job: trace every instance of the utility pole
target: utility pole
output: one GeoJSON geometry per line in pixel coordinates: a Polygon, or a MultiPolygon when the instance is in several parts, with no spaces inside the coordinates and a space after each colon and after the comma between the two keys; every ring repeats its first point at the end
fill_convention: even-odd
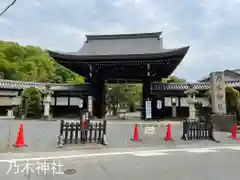
{"type": "Polygon", "coordinates": [[[4,7],[4,9],[1,13],[0,11],[0,17],[4,15],[5,12],[13,6],[16,2],[16,0],[13,0],[11,4],[7,5],[5,9],[4,7]]]}

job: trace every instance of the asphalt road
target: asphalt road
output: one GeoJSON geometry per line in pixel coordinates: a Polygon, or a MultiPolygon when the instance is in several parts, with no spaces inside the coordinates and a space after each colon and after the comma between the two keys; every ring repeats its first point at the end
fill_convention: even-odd
{"type": "MultiPolygon", "coordinates": [[[[116,148],[139,147],[159,146],[168,147],[174,147],[178,145],[198,144],[203,145],[216,144],[215,142],[209,141],[196,141],[190,142],[181,140],[182,128],[180,124],[173,123],[172,128],[172,136],[175,141],[170,143],[165,143],[164,138],[166,131],[166,126],[155,127],[155,135],[146,135],[144,132],[145,128],[140,126],[139,131],[139,136],[142,141],[140,142],[134,142],[130,140],[133,136],[134,122],[121,122],[117,121],[117,122],[108,123],[107,128],[107,139],[108,143],[107,147],[103,147],[100,145],[93,144],[85,145],[80,144],[76,145],[67,146],[63,147],[66,149],[85,148],[91,149],[94,148],[98,149],[105,148],[116,148]]],[[[60,123],[59,121],[48,122],[42,121],[22,121],[24,125],[24,131],[25,143],[29,146],[26,148],[18,149],[10,148],[6,148],[6,144],[9,143],[11,146],[15,142],[17,135],[20,121],[2,120],[0,122],[0,153],[13,151],[28,152],[41,151],[39,152],[50,151],[57,151],[57,136],[59,135],[60,123]]],[[[239,142],[229,139],[227,133],[215,132],[216,139],[221,141],[222,144],[238,144],[239,142]]]]}
{"type": "MultiPolygon", "coordinates": [[[[56,170],[60,170],[59,174],[53,175],[53,171],[48,170],[45,175],[43,170],[39,174],[35,173],[38,166],[33,158],[40,158],[37,155],[30,157],[22,155],[21,158],[29,159],[33,171],[30,175],[23,172],[17,173],[17,168],[13,166],[10,172],[7,174],[9,167],[8,163],[0,161],[0,179],[17,180],[33,179],[34,180],[52,180],[56,179],[61,180],[69,179],[74,180],[87,180],[91,179],[106,180],[139,179],[137,180],[157,180],[161,179],[174,180],[184,179],[185,180],[212,180],[216,179],[223,180],[234,180],[239,179],[240,153],[240,146],[207,146],[199,148],[192,145],[186,148],[155,149],[151,148],[141,149],[136,148],[134,149],[128,149],[105,151],[107,150],[100,150],[92,152],[71,152],[56,154],[45,154],[40,157],[51,158],[49,156],[60,157],[55,159],[55,163],[59,160],[62,167],[58,166],[56,170]],[[65,171],[67,174],[61,174],[65,171]]],[[[17,164],[20,165],[20,170],[21,172],[26,165],[26,161],[17,159],[17,164]]],[[[0,159],[10,159],[14,155],[2,155],[0,159]]],[[[14,158],[21,157],[20,156],[14,156],[14,158]]],[[[41,163],[43,163],[44,158],[43,158],[41,163]]],[[[48,160],[49,164],[52,161],[48,160]]]]}

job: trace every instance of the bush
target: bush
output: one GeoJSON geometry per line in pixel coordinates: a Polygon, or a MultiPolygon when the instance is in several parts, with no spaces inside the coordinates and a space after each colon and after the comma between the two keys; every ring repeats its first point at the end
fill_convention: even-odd
{"type": "Polygon", "coordinates": [[[21,108],[22,114],[24,114],[26,118],[40,118],[42,115],[42,108],[43,110],[42,101],[42,93],[40,89],[33,87],[29,87],[31,88],[26,88],[22,93],[22,97],[21,108]]]}
{"type": "Polygon", "coordinates": [[[133,102],[132,101],[129,105],[129,111],[132,112],[136,112],[136,104],[133,102]]]}

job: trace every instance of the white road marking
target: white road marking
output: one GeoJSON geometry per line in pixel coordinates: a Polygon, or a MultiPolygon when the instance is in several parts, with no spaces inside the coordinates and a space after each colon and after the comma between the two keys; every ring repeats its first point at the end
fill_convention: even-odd
{"type": "Polygon", "coordinates": [[[64,159],[81,158],[93,157],[100,156],[117,155],[133,154],[131,153],[133,152],[113,152],[109,153],[103,153],[87,154],[70,155],[66,156],[60,156],[44,157],[34,157],[24,158],[12,159],[4,160],[0,160],[0,164],[2,162],[10,162],[15,161],[13,162],[26,161],[34,161],[49,160],[64,159]]]}
{"type": "Polygon", "coordinates": [[[153,153],[149,152],[145,152],[141,153],[135,153],[131,155],[138,156],[146,157],[151,156],[157,156],[168,155],[168,153],[160,152],[151,152],[153,153]]]}
{"type": "Polygon", "coordinates": [[[240,146],[235,146],[237,147],[231,147],[228,149],[235,150],[240,150],[240,146]]]}
{"type": "Polygon", "coordinates": [[[191,150],[187,150],[187,152],[194,153],[204,153],[215,152],[219,152],[217,150],[207,149],[193,149],[191,150]]]}
{"type": "MultiPolygon", "coordinates": [[[[190,148],[174,149],[170,149],[150,150],[147,151],[145,150],[129,151],[111,152],[96,153],[92,153],[86,154],[88,153],[82,153],[82,151],[79,151],[79,154],[66,155],[56,156],[46,156],[39,157],[39,155],[35,155],[35,158],[34,156],[26,158],[20,158],[6,159],[0,160],[0,163],[11,162],[15,161],[13,162],[33,161],[52,160],[64,159],[81,158],[85,158],[103,156],[130,155],[139,154],[148,152],[149,154],[158,153],[178,152],[204,152],[208,151],[208,152],[212,150],[212,152],[217,150],[226,149],[231,149],[235,148],[240,149],[240,146],[218,146],[220,147],[214,146],[216,147],[202,148],[190,148]]],[[[62,154],[66,154],[71,152],[62,152],[62,154]]],[[[11,154],[14,158],[14,153],[11,154]]],[[[19,155],[17,154],[15,154],[15,155],[19,155]]]]}

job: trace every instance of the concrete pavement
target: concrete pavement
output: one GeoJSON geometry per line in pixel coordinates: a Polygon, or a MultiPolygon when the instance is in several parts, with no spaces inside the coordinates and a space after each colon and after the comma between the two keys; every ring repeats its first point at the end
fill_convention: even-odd
{"type": "Polygon", "coordinates": [[[165,149],[147,147],[149,148],[134,148],[103,150],[93,150],[89,152],[80,151],[68,152],[53,155],[48,153],[42,156],[32,155],[28,156],[16,157],[16,155],[1,156],[1,160],[10,159],[14,157],[20,167],[19,171],[23,170],[26,165],[26,160],[30,160],[29,163],[33,171],[30,176],[23,172],[20,172],[14,175],[18,170],[17,167],[13,166],[7,175],[6,173],[9,169],[9,163],[3,162],[0,163],[0,171],[1,179],[6,179],[11,180],[16,179],[20,180],[31,179],[37,180],[70,179],[76,180],[83,179],[90,179],[107,180],[111,179],[116,180],[128,179],[149,180],[156,180],[160,179],[177,180],[181,179],[188,180],[192,179],[197,180],[211,180],[215,179],[224,180],[234,180],[239,178],[238,168],[240,164],[239,160],[240,156],[240,146],[232,145],[208,146],[197,147],[192,145],[186,147],[165,149]],[[44,159],[48,159],[47,164],[54,162],[49,156],[55,157],[56,169],[62,171],[57,174],[53,175],[53,170],[49,169],[45,175],[43,170],[38,175],[36,171],[40,165],[36,162],[44,163],[44,159]],[[69,174],[60,174],[65,171],[69,174]]]}
{"type": "MultiPolygon", "coordinates": [[[[13,120],[15,121],[4,120],[0,120],[0,152],[16,151],[17,150],[12,148],[8,149],[5,148],[6,144],[10,144],[10,146],[15,142],[17,135],[20,122],[22,122],[24,126],[25,142],[29,147],[19,151],[48,151],[57,150],[57,136],[59,135],[60,125],[60,121],[54,121],[50,122],[33,120],[21,121],[13,120]]],[[[141,145],[146,146],[152,145],[155,143],[159,144],[161,142],[162,144],[167,123],[149,122],[139,122],[139,124],[146,125],[157,125],[156,130],[156,137],[150,137],[144,136],[144,127],[140,127],[139,131],[139,135],[145,140],[140,143],[137,143],[130,141],[133,135],[134,126],[136,122],[132,121],[123,121],[125,122],[120,121],[109,121],[107,127],[108,143],[108,147],[114,148],[125,147],[132,147],[141,145]]],[[[174,138],[178,139],[180,138],[181,124],[171,123],[174,126],[173,129],[174,138]]],[[[104,148],[99,145],[85,145],[79,144],[77,145],[70,145],[65,148],[104,148]]]]}
{"type": "MultiPolygon", "coordinates": [[[[116,121],[107,124],[107,135],[108,145],[104,147],[98,144],[91,144],[85,145],[81,144],[64,146],[64,149],[83,149],[81,148],[90,149],[115,148],[139,147],[158,146],[174,147],[178,145],[197,144],[215,144],[215,142],[209,141],[184,141],[180,139],[182,134],[182,128],[181,124],[176,124],[175,122],[171,122],[172,126],[172,136],[175,141],[171,143],[165,143],[164,138],[166,131],[166,125],[168,122],[164,124],[163,122],[158,123],[156,122],[139,122],[142,124],[139,129],[139,135],[142,142],[134,142],[130,140],[133,136],[133,131],[135,122],[121,122],[116,121]],[[147,125],[151,124],[156,126],[154,135],[145,135],[145,127],[142,127],[143,124],[147,125]]],[[[60,123],[59,121],[48,122],[44,121],[22,121],[24,125],[25,142],[28,146],[28,148],[18,149],[10,148],[6,148],[6,144],[12,145],[15,142],[17,135],[20,121],[0,120],[0,153],[9,152],[9,151],[16,152],[26,152],[43,151],[41,152],[50,151],[60,151],[57,148],[57,136],[59,135],[60,123]]],[[[216,139],[221,141],[221,143],[226,144],[237,144],[239,143],[228,138],[228,133],[216,132],[216,139]]]]}

